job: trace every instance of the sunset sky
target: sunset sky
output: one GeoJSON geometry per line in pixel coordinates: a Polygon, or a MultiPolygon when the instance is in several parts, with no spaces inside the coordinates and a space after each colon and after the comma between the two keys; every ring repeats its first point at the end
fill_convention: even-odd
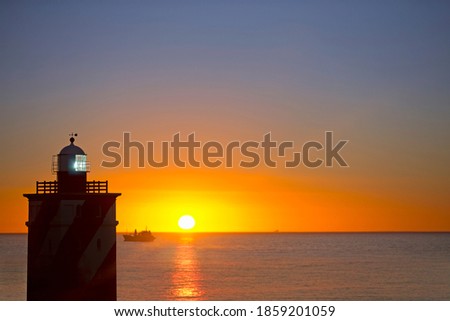
{"type": "Polygon", "coordinates": [[[443,1],[347,1],[232,1],[51,1],[44,4],[11,1],[0,3],[0,166],[0,232],[26,232],[27,201],[21,194],[35,192],[35,180],[56,180],[51,171],[52,157],[68,144],[69,133],[78,132],[76,143],[85,150],[91,163],[90,180],[109,180],[109,191],[122,193],[117,202],[118,232],[148,228],[155,232],[178,231],[177,219],[184,214],[191,214],[197,222],[194,232],[219,231],[450,231],[450,18],[450,4],[443,1]],[[178,131],[184,139],[193,131],[200,142],[216,140],[225,144],[231,141],[261,140],[268,131],[276,141],[293,141],[297,147],[310,140],[324,141],[325,131],[333,131],[336,138],[350,141],[341,152],[350,167],[290,168],[261,166],[251,169],[235,168],[138,168],[134,157],[131,168],[102,169],[102,145],[109,140],[121,141],[123,132],[130,132],[135,141],[169,141],[178,131]]]}

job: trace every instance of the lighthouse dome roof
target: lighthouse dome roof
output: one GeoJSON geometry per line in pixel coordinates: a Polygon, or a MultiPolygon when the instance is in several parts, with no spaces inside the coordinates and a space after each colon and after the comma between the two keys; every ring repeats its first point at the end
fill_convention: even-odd
{"type": "Polygon", "coordinates": [[[75,145],[74,146],[74,141],[73,136],[70,140],[71,144],[67,146],[63,148],[62,148],[59,154],[62,155],[85,155],[85,152],[79,147],[75,145]]]}

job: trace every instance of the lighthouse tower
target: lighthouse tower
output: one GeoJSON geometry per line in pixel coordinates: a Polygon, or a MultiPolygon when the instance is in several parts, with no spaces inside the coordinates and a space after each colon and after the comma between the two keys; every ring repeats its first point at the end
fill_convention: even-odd
{"type": "Polygon", "coordinates": [[[52,169],[57,175],[57,181],[36,181],[36,193],[23,195],[29,200],[28,233],[27,300],[117,300],[116,281],[116,213],[115,202],[120,193],[108,193],[108,181],[87,181],[87,173],[90,167],[86,155],[82,149],[74,144],[75,139],[72,135],[69,145],[65,147],[54,157],[52,169]]]}

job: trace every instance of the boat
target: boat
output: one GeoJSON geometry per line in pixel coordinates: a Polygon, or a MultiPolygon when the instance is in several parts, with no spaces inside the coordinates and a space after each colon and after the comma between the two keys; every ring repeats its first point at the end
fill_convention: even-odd
{"type": "Polygon", "coordinates": [[[151,231],[144,230],[146,231],[137,232],[137,230],[134,230],[136,231],[132,234],[125,234],[123,235],[124,239],[124,241],[131,242],[152,242],[155,238],[151,232],[151,231]]]}

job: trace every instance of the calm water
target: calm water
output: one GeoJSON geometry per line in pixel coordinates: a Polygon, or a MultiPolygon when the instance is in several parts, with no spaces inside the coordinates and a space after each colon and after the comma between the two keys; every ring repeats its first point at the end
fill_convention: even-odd
{"type": "MultiPolygon", "coordinates": [[[[156,234],[157,239],[152,243],[125,243],[118,235],[118,300],[125,300],[425,300],[450,300],[450,233],[403,233],[359,234],[204,234],[196,235],[156,234]]],[[[26,235],[0,235],[0,300],[24,300],[26,288],[26,235]]]]}

